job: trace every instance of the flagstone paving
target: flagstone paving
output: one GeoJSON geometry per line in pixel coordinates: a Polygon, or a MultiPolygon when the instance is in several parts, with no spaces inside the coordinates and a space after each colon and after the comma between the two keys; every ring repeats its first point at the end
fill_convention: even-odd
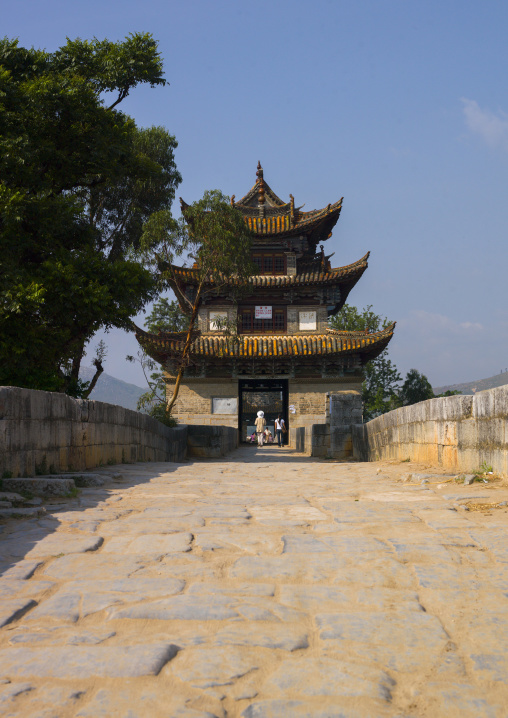
{"type": "Polygon", "coordinates": [[[506,718],[508,708],[508,506],[480,512],[462,510],[469,497],[477,503],[507,501],[508,488],[499,483],[479,488],[448,482],[427,467],[401,463],[342,463],[313,460],[287,449],[244,447],[222,460],[115,466],[117,477],[81,490],[79,496],[45,515],[5,521],[0,526],[0,714],[5,718],[353,718],[506,718]],[[424,471],[427,483],[403,481],[404,473],[424,471]]]}

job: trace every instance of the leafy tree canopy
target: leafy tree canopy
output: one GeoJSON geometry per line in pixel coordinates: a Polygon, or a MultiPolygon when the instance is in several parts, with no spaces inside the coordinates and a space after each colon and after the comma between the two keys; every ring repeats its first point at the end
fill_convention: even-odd
{"type": "Polygon", "coordinates": [[[232,274],[239,278],[239,293],[254,270],[250,252],[252,235],[245,223],[241,212],[232,205],[229,198],[218,190],[205,191],[203,198],[186,207],[183,218],[176,223],[167,212],[155,213],[145,225],[144,242],[149,247],[162,247],[151,255],[159,267],[166,282],[172,286],[182,309],[189,317],[185,344],[176,369],[176,377],[173,394],[166,407],[169,414],[177,398],[181,381],[187,362],[192,337],[201,301],[208,290],[207,281],[212,274],[215,281],[214,289],[220,286],[220,277],[224,276],[224,284],[228,284],[232,274]],[[174,259],[186,253],[194,262],[194,267],[198,278],[195,291],[188,293],[182,288],[173,269],[174,259]]]}
{"type": "Polygon", "coordinates": [[[79,367],[86,343],[100,327],[127,327],[130,319],[158,291],[157,278],[138,254],[144,226],[154,212],[169,212],[179,178],[174,161],[175,139],[162,128],[138,129],[132,119],[116,108],[138,84],[166,85],[156,42],[149,34],[134,33],[121,42],[70,40],[54,53],[19,47],[17,40],[0,39],[0,272],[2,276],[0,295],[0,383],[76,393],[82,392],[78,379],[79,367]]]}
{"type": "MultiPolygon", "coordinates": [[[[367,363],[364,368],[365,379],[362,389],[362,393],[364,404],[364,422],[403,405],[407,405],[434,398],[433,390],[427,378],[415,369],[411,369],[407,374],[404,382],[401,387],[402,378],[395,365],[388,357],[388,351],[386,348],[377,358],[367,363]]],[[[388,320],[375,313],[370,305],[360,311],[356,307],[345,304],[342,310],[335,316],[330,319],[330,326],[336,330],[377,332],[392,323],[388,320]]]]}
{"type": "MultiPolygon", "coordinates": [[[[377,358],[367,363],[364,368],[365,378],[362,388],[362,393],[364,404],[364,421],[368,420],[393,409],[400,405],[398,397],[399,386],[402,379],[396,367],[388,356],[388,350],[385,349],[377,358]]],[[[389,320],[375,313],[370,304],[361,311],[353,306],[345,304],[340,312],[330,319],[330,325],[333,329],[351,331],[363,331],[376,332],[392,323],[389,320]]]]}
{"type": "Polygon", "coordinates": [[[415,369],[412,369],[407,372],[406,378],[402,386],[400,393],[400,397],[404,405],[411,405],[429,399],[434,398],[434,393],[427,377],[415,369]]]}

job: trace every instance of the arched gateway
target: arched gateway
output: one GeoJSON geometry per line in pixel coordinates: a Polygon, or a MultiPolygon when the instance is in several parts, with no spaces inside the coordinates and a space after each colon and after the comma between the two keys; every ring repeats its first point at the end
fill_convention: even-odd
{"type": "MultiPolygon", "coordinates": [[[[259,163],[254,187],[236,205],[253,233],[252,258],[259,272],[249,278],[249,287],[238,303],[231,296],[235,278],[215,284],[211,276],[209,289],[199,308],[198,331],[192,343],[190,359],[173,413],[182,423],[238,426],[242,442],[252,433],[254,418],[258,409],[264,409],[268,425],[272,430],[275,417],[281,413],[292,428],[325,422],[325,394],[361,390],[363,364],[383,352],[393,334],[394,324],[376,333],[336,331],[328,328],[328,318],[338,312],[367,267],[368,253],[354,264],[333,269],[321,243],[329,238],[341,211],[342,199],[321,209],[304,212],[295,206],[292,194],[288,203],[283,202],[264,181],[262,168],[259,163]],[[214,326],[218,316],[238,323],[239,341],[233,342],[214,326]]],[[[165,333],[151,334],[138,329],[135,334],[146,352],[165,367],[169,377],[175,374],[175,358],[181,355],[186,334],[165,333]]],[[[191,293],[198,280],[192,268],[172,267],[181,290],[191,293]]]]}

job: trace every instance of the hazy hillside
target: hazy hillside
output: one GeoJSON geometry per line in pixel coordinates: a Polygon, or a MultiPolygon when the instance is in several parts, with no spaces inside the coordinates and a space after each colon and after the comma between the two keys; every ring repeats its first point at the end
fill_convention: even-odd
{"type": "Polygon", "coordinates": [[[459,391],[463,394],[473,394],[476,392],[501,386],[508,384],[508,372],[505,371],[492,377],[466,383],[453,385],[449,385],[433,388],[434,394],[439,394],[449,390],[454,390],[459,391]]]}
{"type": "MultiPolygon", "coordinates": [[[[121,406],[129,409],[136,410],[138,398],[147,390],[115,378],[104,372],[99,378],[96,386],[89,397],[92,400],[100,401],[121,406]]],[[[95,369],[88,367],[82,367],[80,374],[80,378],[85,381],[90,381],[95,373],[95,369]]]]}

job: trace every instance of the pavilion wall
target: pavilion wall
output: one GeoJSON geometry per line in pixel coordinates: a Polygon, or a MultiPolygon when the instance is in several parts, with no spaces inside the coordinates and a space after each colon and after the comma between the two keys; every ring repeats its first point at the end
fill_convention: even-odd
{"type": "Polygon", "coordinates": [[[494,471],[508,477],[508,385],[470,395],[458,395],[433,399],[398,409],[378,417],[364,424],[353,426],[354,457],[363,461],[371,461],[387,459],[403,461],[408,459],[442,467],[446,469],[469,472],[479,469],[484,463],[492,467],[494,471]]]}

